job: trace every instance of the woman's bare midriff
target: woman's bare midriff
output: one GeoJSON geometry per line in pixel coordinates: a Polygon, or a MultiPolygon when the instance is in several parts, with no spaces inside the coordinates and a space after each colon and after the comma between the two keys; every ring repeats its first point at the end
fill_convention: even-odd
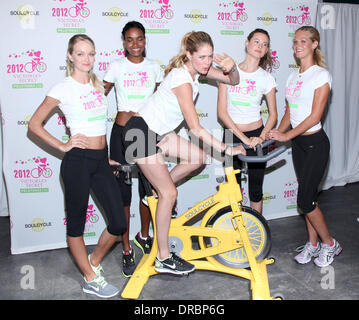
{"type": "Polygon", "coordinates": [[[236,123],[237,128],[242,132],[246,132],[255,130],[261,127],[263,124],[262,120],[260,118],[260,120],[250,123],[246,124],[242,124],[236,123]]]}

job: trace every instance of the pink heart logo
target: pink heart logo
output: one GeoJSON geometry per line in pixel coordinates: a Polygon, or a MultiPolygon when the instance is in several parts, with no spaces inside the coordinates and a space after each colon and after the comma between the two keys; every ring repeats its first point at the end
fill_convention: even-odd
{"type": "Polygon", "coordinates": [[[307,12],[308,12],[309,8],[310,7],[304,7],[304,11],[307,12]]]}
{"type": "Polygon", "coordinates": [[[40,57],[41,55],[41,51],[37,51],[35,53],[34,51],[34,55],[37,57],[40,57]]]}
{"type": "Polygon", "coordinates": [[[88,206],[88,210],[92,210],[93,208],[93,204],[89,205],[88,206]]]}
{"type": "Polygon", "coordinates": [[[242,8],[243,8],[244,4],[245,3],[239,3],[239,7],[242,8]]]}
{"type": "Polygon", "coordinates": [[[275,56],[276,56],[277,52],[276,51],[272,51],[272,55],[275,56]]]}
{"type": "Polygon", "coordinates": [[[41,157],[40,162],[46,164],[47,158],[45,157],[43,158],[42,159],[41,157]]]}

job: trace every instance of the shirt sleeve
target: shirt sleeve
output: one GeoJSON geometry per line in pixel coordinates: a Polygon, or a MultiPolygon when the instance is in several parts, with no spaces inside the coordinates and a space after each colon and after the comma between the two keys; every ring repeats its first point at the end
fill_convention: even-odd
{"type": "Polygon", "coordinates": [[[172,69],[170,73],[171,73],[170,86],[171,89],[175,88],[183,84],[187,83],[191,83],[191,80],[189,75],[184,69],[176,68],[174,69],[172,69]]]}
{"type": "Polygon", "coordinates": [[[156,83],[159,83],[163,81],[164,77],[164,73],[159,63],[157,63],[156,66],[156,83]]]}
{"type": "Polygon", "coordinates": [[[109,66],[107,71],[106,72],[103,80],[107,82],[114,83],[116,82],[116,66],[117,64],[114,60],[109,66]]]}
{"type": "Polygon", "coordinates": [[[277,87],[277,85],[274,77],[269,73],[267,73],[266,85],[265,94],[268,94],[273,88],[277,87]]]}
{"type": "Polygon", "coordinates": [[[62,83],[60,83],[54,86],[48,91],[47,96],[48,96],[57,100],[58,100],[63,103],[64,96],[63,95],[64,92],[62,83]]]}
{"type": "Polygon", "coordinates": [[[331,74],[325,69],[322,69],[316,79],[315,85],[315,89],[316,89],[322,86],[327,83],[328,83],[330,88],[331,88],[332,80],[331,74]]]}

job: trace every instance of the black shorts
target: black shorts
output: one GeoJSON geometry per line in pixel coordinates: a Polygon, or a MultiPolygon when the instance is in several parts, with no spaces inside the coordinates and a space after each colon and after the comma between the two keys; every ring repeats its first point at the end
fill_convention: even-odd
{"type": "Polygon", "coordinates": [[[61,164],[61,176],[64,184],[65,204],[67,214],[66,219],[67,235],[73,237],[78,237],[83,235],[86,220],[90,190],[91,188],[103,208],[107,217],[108,225],[107,229],[110,234],[115,235],[120,235],[126,230],[127,226],[126,219],[124,214],[123,205],[121,194],[109,164],[107,148],[103,150],[96,150],[73,148],[65,154],[61,164]]]}
{"type": "MultiPolygon", "coordinates": [[[[128,164],[125,158],[125,153],[126,149],[123,140],[124,131],[124,127],[114,123],[112,129],[110,139],[110,158],[122,164],[128,164]]],[[[124,207],[131,205],[132,195],[132,186],[125,183],[125,179],[126,173],[121,171],[118,176],[117,181],[121,191],[123,202],[124,207]]],[[[143,185],[142,179],[139,179],[138,184],[138,191],[141,199],[146,195],[144,186],[143,185]]]]}
{"type": "Polygon", "coordinates": [[[122,139],[123,145],[125,149],[125,161],[128,163],[133,163],[135,160],[145,158],[161,152],[161,150],[156,144],[161,141],[162,136],[160,136],[151,130],[150,130],[148,126],[142,117],[136,116],[132,116],[127,122],[123,129],[122,135],[122,139]]]}
{"type": "Polygon", "coordinates": [[[330,148],[330,142],[324,130],[320,130],[319,132],[309,135],[303,135],[295,137],[292,141],[292,158],[298,181],[297,207],[305,214],[309,213],[315,209],[318,195],[318,188],[326,169],[328,163],[330,148]]]}
{"type": "MultiPolygon", "coordinates": [[[[248,185],[249,197],[250,201],[257,202],[261,201],[263,197],[263,184],[266,165],[266,161],[261,163],[248,163],[248,185]]],[[[224,143],[243,143],[238,137],[233,134],[230,130],[226,129],[224,133],[223,140],[224,143]]],[[[248,137],[259,137],[264,127],[259,128],[251,131],[242,132],[248,137]]],[[[233,157],[233,166],[235,169],[239,169],[243,168],[243,162],[236,157],[233,157]]],[[[257,156],[256,152],[252,149],[247,149],[247,156],[257,156]]],[[[237,181],[241,186],[241,176],[240,173],[237,177],[237,181]]],[[[267,154],[268,148],[263,148],[263,154],[267,154]]]]}

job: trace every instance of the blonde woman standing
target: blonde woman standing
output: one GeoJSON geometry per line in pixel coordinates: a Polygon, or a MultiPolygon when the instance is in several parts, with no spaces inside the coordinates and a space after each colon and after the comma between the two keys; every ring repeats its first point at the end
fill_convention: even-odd
{"type": "Polygon", "coordinates": [[[69,41],[67,55],[67,77],[49,90],[46,97],[33,115],[29,123],[29,130],[49,145],[65,153],[61,166],[61,176],[64,184],[67,215],[67,239],[70,250],[79,268],[83,274],[83,291],[100,297],[107,298],[117,295],[119,290],[104,279],[102,267],[99,263],[118,238],[126,229],[126,220],[124,214],[121,194],[109,164],[106,137],[107,102],[102,84],[93,72],[95,57],[95,48],[94,43],[87,35],[79,34],[73,36],[69,41]],[[97,245],[92,254],[88,256],[83,237],[90,190],[92,189],[103,207],[107,217],[108,225],[101,235],[97,245]],[[60,107],[66,118],[66,123],[71,133],[70,139],[65,143],[52,136],[42,125],[45,119],[56,106],[60,107]]]}
{"type": "Polygon", "coordinates": [[[297,204],[305,219],[308,235],[308,240],[303,249],[294,259],[301,264],[309,263],[314,256],[314,263],[321,268],[330,265],[342,249],[338,242],[333,238],[328,229],[322,212],[317,203],[318,187],[323,177],[328,162],[330,147],[329,139],[322,127],[321,120],[330,92],[332,78],[325,65],[323,56],[319,48],[320,38],[319,32],[313,26],[304,26],[297,30],[293,39],[293,49],[299,68],[291,73],[286,84],[286,92],[287,108],[278,129],[272,130],[267,134],[268,138],[280,141],[291,141],[293,162],[298,180],[298,187],[297,204]]]}

